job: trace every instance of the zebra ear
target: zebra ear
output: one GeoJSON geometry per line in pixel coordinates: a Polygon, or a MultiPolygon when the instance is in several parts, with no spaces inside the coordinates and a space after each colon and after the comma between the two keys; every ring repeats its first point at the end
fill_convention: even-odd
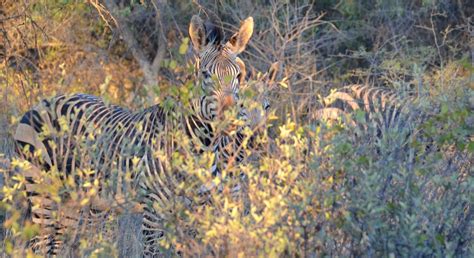
{"type": "Polygon", "coordinates": [[[203,21],[202,20],[199,16],[195,15],[193,15],[189,27],[189,35],[191,39],[193,46],[196,51],[200,51],[206,44],[206,33],[203,21]]]}
{"type": "Polygon", "coordinates": [[[252,17],[248,17],[247,19],[243,21],[238,32],[233,35],[228,42],[227,45],[235,54],[238,54],[245,50],[247,44],[253,33],[254,22],[252,17]]]}

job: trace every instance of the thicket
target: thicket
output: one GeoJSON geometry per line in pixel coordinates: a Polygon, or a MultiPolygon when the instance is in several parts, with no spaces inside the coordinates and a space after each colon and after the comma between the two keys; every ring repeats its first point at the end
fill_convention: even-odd
{"type": "MultiPolygon", "coordinates": [[[[222,26],[228,35],[245,17],[252,16],[255,22],[254,34],[243,56],[251,86],[246,95],[250,99],[263,93],[272,101],[271,117],[258,148],[248,148],[249,157],[241,164],[227,170],[219,181],[208,174],[210,155],[195,156],[185,151],[162,157],[177,171],[185,171],[191,179],[178,191],[193,199],[198,185],[223,184],[211,190],[212,205],[191,208],[183,206],[174,207],[167,224],[163,251],[172,254],[177,250],[187,255],[246,256],[473,256],[473,182],[472,178],[474,109],[473,60],[474,6],[471,1],[426,0],[420,1],[275,1],[271,0],[211,1],[135,1],[103,0],[74,1],[32,0],[12,1],[2,0],[0,7],[0,88],[2,98],[0,120],[0,153],[2,176],[2,250],[5,255],[22,256],[27,252],[23,247],[24,241],[39,233],[39,228],[23,220],[26,204],[23,190],[24,178],[16,172],[27,166],[14,158],[12,136],[19,117],[42,99],[61,93],[85,92],[101,96],[112,103],[136,109],[163,102],[168,95],[183,101],[189,97],[194,74],[187,30],[192,15],[199,14],[222,26]],[[334,89],[354,83],[388,87],[401,92],[415,92],[430,118],[413,126],[425,137],[385,136],[381,139],[355,138],[353,129],[341,123],[330,124],[312,119],[312,114],[320,105],[320,99],[334,89]],[[259,81],[260,73],[279,60],[280,68],[275,87],[264,89],[259,81]],[[231,189],[238,183],[242,188],[237,197],[231,189]],[[230,176],[242,173],[246,178],[230,176]],[[189,235],[189,227],[197,233],[189,235]]],[[[98,232],[81,234],[65,251],[75,255],[110,256],[139,254],[140,217],[127,211],[107,215],[98,232]]],[[[43,173],[51,194],[60,205],[64,200],[58,197],[65,191],[81,193],[74,197],[80,207],[86,207],[94,186],[62,183],[54,173],[43,173]]]]}

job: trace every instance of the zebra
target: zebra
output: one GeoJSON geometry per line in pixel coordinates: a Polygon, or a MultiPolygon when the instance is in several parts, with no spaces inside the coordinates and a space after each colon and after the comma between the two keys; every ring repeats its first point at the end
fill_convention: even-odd
{"type": "MultiPolygon", "coordinates": [[[[60,211],[48,197],[41,197],[37,182],[41,180],[41,170],[58,172],[61,180],[71,176],[77,181],[77,174],[91,168],[88,175],[91,182],[101,181],[115,177],[120,182],[124,180],[125,171],[138,170],[132,177],[132,186],[144,194],[139,203],[143,214],[142,230],[143,256],[159,256],[159,241],[164,238],[163,221],[166,217],[159,208],[167,207],[175,196],[174,189],[180,182],[178,175],[172,175],[165,161],[157,157],[156,151],[171,155],[175,148],[176,139],[169,141],[164,140],[176,129],[193,142],[196,154],[206,151],[214,152],[216,156],[230,148],[238,148],[244,138],[243,133],[236,136],[220,132],[213,127],[214,122],[223,119],[225,111],[237,105],[240,100],[239,89],[245,78],[245,64],[237,55],[244,51],[253,32],[253,18],[249,17],[242,22],[238,31],[225,43],[221,28],[194,15],[189,26],[189,34],[194,50],[197,55],[195,63],[197,74],[196,86],[202,91],[202,95],[190,101],[188,112],[179,113],[176,108],[170,110],[157,104],[138,112],[133,112],[118,106],[106,104],[101,98],[85,94],[61,95],[48,100],[44,100],[37,106],[29,111],[21,118],[14,137],[21,157],[32,165],[23,173],[27,180],[26,189],[31,206],[32,221],[40,226],[45,233],[38,236],[31,240],[29,245],[35,252],[47,254],[57,254],[64,244],[62,238],[68,228],[77,224],[77,207],[67,207],[60,211]],[[54,215],[59,212],[65,214],[61,221],[57,220],[54,215]],[[78,152],[82,152],[87,159],[78,159],[78,152]]],[[[107,206],[99,197],[90,201],[90,217],[103,214],[100,206],[107,206]]],[[[245,119],[249,117],[263,119],[253,111],[242,108],[239,112],[239,117],[245,119]]],[[[114,194],[118,196],[129,190],[117,186],[114,194]]],[[[214,163],[211,170],[212,175],[218,173],[218,162],[214,163]]],[[[189,204],[190,200],[183,197],[183,202],[189,204]]],[[[228,155],[221,160],[229,159],[228,155]]],[[[62,198],[68,199],[67,195],[62,198]]]]}
{"type": "MultiPolygon", "coordinates": [[[[241,86],[240,91],[247,92],[245,91],[258,92],[256,99],[248,99],[251,103],[239,103],[239,109],[238,118],[246,122],[253,131],[251,135],[246,136],[245,132],[240,128],[236,131],[234,136],[232,137],[227,134],[223,133],[216,142],[215,148],[217,161],[221,161],[224,167],[231,164],[238,164],[242,162],[246,155],[243,146],[246,140],[249,148],[254,149],[260,143],[255,139],[264,134],[268,125],[268,115],[270,114],[272,106],[268,95],[276,86],[276,78],[279,71],[280,62],[277,62],[272,63],[267,72],[254,80],[241,86]],[[257,106],[251,107],[253,103],[259,105],[257,106]]],[[[245,176],[243,173],[239,176],[245,176]]]]}
{"type": "MultiPolygon", "coordinates": [[[[330,124],[339,123],[348,130],[344,140],[349,140],[353,146],[357,146],[357,151],[369,151],[380,162],[391,160],[406,161],[408,165],[418,160],[424,160],[427,154],[438,149],[434,140],[423,132],[423,124],[431,118],[438,108],[434,106],[424,97],[419,95],[412,91],[406,91],[398,92],[390,88],[356,84],[335,90],[320,100],[321,107],[316,109],[312,114],[312,120],[317,124],[324,121],[330,124]]],[[[388,181],[393,178],[390,174],[388,181]]],[[[380,196],[384,195],[382,190],[380,196]]]]}
{"type": "Polygon", "coordinates": [[[379,140],[393,132],[398,133],[406,133],[410,134],[415,130],[413,122],[416,120],[422,121],[428,115],[424,111],[419,98],[412,92],[399,93],[392,89],[381,87],[375,87],[368,85],[361,85],[357,84],[343,87],[332,92],[320,101],[321,107],[316,109],[311,115],[312,121],[319,121],[323,120],[332,122],[340,120],[346,125],[356,129],[353,133],[358,137],[368,136],[372,140],[379,140]]]}
{"type": "MultiPolygon", "coordinates": [[[[435,110],[429,111],[428,101],[423,97],[418,95],[411,91],[399,92],[389,88],[355,84],[343,87],[332,92],[320,100],[320,106],[310,115],[314,124],[338,125],[347,128],[344,141],[350,141],[352,145],[356,146],[356,153],[369,151],[376,161],[386,164],[391,160],[395,160],[400,164],[404,162],[410,166],[417,160],[424,160],[423,156],[437,148],[432,139],[426,137],[422,130],[423,123],[429,119],[435,110]],[[415,140],[421,142],[420,149],[413,148],[411,143],[415,140]]],[[[393,174],[388,174],[377,195],[380,199],[384,199],[385,193],[388,186],[393,179],[393,174]]],[[[358,177],[351,177],[346,180],[351,186],[358,183],[358,177]]],[[[335,135],[330,133],[325,136],[331,137],[335,135]]]]}

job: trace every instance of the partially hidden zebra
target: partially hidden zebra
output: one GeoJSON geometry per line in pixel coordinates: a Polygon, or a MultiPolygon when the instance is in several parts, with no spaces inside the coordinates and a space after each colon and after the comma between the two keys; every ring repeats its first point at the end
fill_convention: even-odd
{"type": "MultiPolygon", "coordinates": [[[[200,85],[203,95],[190,101],[189,114],[176,114],[175,110],[169,110],[159,105],[155,105],[140,112],[133,112],[117,106],[105,104],[100,98],[84,94],[64,95],[43,101],[24,115],[17,128],[15,137],[20,155],[32,165],[24,173],[27,179],[26,189],[31,206],[32,221],[40,226],[41,234],[30,241],[30,247],[36,252],[46,254],[58,254],[64,245],[65,232],[77,223],[77,208],[69,208],[66,204],[61,211],[38,187],[42,170],[57,171],[62,179],[89,170],[91,182],[114,178],[118,186],[125,179],[121,174],[134,169],[137,173],[131,175],[132,185],[144,195],[140,200],[143,210],[142,234],[143,238],[143,256],[159,256],[159,243],[163,236],[163,221],[166,217],[157,207],[170,207],[180,180],[155,153],[160,152],[171,156],[178,138],[171,141],[164,140],[171,131],[181,130],[183,136],[195,144],[195,152],[212,151],[222,160],[230,157],[229,147],[238,148],[244,136],[238,133],[232,136],[213,127],[214,122],[222,118],[224,112],[239,103],[239,88],[245,77],[245,63],[236,56],[244,50],[253,32],[253,18],[249,17],[241,23],[240,29],[225,43],[221,28],[203,20],[197,16],[193,16],[189,26],[189,34],[197,56],[195,66],[198,73],[195,85],[200,85]],[[81,154],[89,159],[77,159],[81,154]],[[220,157],[220,152],[227,153],[220,157]]],[[[263,115],[242,108],[238,115],[244,119],[264,119],[263,115]]],[[[101,214],[100,205],[91,201],[90,214],[101,214]]],[[[217,174],[220,166],[215,162],[210,173],[217,174]]],[[[114,190],[117,195],[128,190],[117,186],[114,190]]],[[[68,200],[68,192],[61,197],[68,200]]],[[[242,159],[240,152],[237,161],[242,159]]],[[[190,202],[184,198],[182,202],[190,202]]]]}
{"type": "Polygon", "coordinates": [[[356,84],[358,85],[351,85],[335,90],[325,97],[321,99],[320,103],[321,107],[317,108],[311,115],[312,120],[317,122],[322,121],[328,121],[332,123],[336,121],[340,122],[349,127],[358,141],[370,141],[376,144],[373,146],[380,146],[382,141],[390,141],[384,144],[398,143],[396,144],[407,145],[409,137],[413,137],[418,133],[417,130],[422,121],[425,121],[429,115],[423,102],[423,98],[410,91],[398,92],[393,89],[356,84]]]}

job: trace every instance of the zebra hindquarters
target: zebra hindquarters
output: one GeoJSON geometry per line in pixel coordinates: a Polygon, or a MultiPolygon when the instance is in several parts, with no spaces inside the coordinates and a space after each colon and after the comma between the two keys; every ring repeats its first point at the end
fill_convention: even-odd
{"type": "MultiPolygon", "coordinates": [[[[25,185],[24,190],[29,203],[29,215],[31,222],[39,228],[38,235],[29,240],[29,246],[37,254],[55,254],[59,255],[67,253],[73,254],[78,247],[80,240],[87,228],[97,228],[98,218],[103,218],[105,213],[96,209],[91,209],[90,205],[100,188],[94,183],[98,178],[92,167],[91,157],[92,153],[87,146],[87,122],[85,118],[89,110],[78,108],[79,104],[86,103],[80,96],[75,95],[70,97],[60,96],[42,102],[23,116],[18,126],[14,137],[17,144],[17,151],[21,159],[18,163],[17,173],[25,178],[25,185]]],[[[98,105],[102,103],[95,100],[88,100],[90,104],[98,105]]]]}
{"type": "Polygon", "coordinates": [[[25,165],[24,171],[20,171],[25,178],[24,190],[26,194],[29,205],[26,222],[31,221],[33,228],[37,230],[37,235],[31,238],[27,243],[27,247],[37,254],[48,255],[63,255],[68,253],[74,256],[78,255],[80,240],[85,239],[91,235],[85,236],[86,232],[90,233],[94,231],[95,235],[105,233],[105,222],[110,213],[109,211],[99,211],[90,208],[90,204],[86,203],[86,193],[78,191],[67,194],[71,190],[64,186],[64,181],[55,173],[51,171],[41,171],[36,166],[25,165]]]}

